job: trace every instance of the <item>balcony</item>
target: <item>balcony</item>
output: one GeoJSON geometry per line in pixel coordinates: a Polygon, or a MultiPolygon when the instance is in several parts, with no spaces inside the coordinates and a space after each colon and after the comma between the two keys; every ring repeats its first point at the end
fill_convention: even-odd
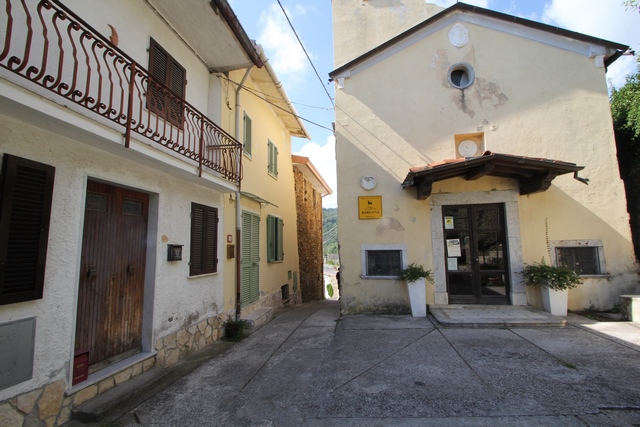
{"type": "Polygon", "coordinates": [[[202,113],[151,76],[146,69],[132,59],[57,0],[26,1],[6,0],[6,8],[0,15],[1,27],[5,28],[4,40],[0,39],[0,67],[4,68],[2,75],[15,82],[40,93],[63,105],[82,108],[75,110],[91,112],[87,116],[122,130],[124,136],[123,145],[129,149],[132,137],[152,142],[159,150],[181,156],[183,160],[196,166],[198,175],[202,176],[203,170],[237,185],[241,178],[242,145],[202,113]]]}

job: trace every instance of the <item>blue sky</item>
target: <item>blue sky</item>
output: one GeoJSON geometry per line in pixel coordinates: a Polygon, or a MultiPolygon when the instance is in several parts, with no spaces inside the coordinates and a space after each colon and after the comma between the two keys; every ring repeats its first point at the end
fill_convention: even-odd
{"type": "MultiPolygon", "coordinates": [[[[328,84],[328,73],[333,70],[333,42],[331,22],[331,0],[280,0],[305,48],[311,58],[322,81],[319,80],[298,43],[277,1],[273,0],[228,0],[248,35],[264,48],[266,54],[300,116],[319,125],[304,121],[312,140],[293,138],[292,153],[309,157],[333,190],[333,194],[324,198],[323,207],[336,207],[335,144],[331,129],[334,116],[332,105],[325,90],[333,97],[334,91],[333,84],[328,84]]],[[[621,0],[466,0],[467,3],[629,45],[640,54],[640,14],[636,11],[626,11],[621,0]]],[[[623,57],[610,67],[606,76],[616,88],[624,84],[625,76],[635,70],[634,58],[623,57]]],[[[452,5],[456,0],[435,0],[429,1],[444,7],[452,5]]]]}

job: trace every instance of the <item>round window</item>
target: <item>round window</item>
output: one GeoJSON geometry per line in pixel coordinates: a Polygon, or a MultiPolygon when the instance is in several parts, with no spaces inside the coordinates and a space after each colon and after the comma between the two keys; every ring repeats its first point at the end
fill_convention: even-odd
{"type": "Polygon", "coordinates": [[[465,63],[458,63],[450,67],[448,75],[448,79],[450,84],[456,88],[460,89],[464,89],[470,86],[473,82],[475,77],[474,72],[470,65],[465,63]]]}

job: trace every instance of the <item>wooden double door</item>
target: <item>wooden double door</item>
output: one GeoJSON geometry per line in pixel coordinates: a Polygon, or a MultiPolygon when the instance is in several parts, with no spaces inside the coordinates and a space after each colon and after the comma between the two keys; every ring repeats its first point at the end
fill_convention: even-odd
{"type": "Polygon", "coordinates": [[[500,204],[483,204],[481,205],[467,205],[443,206],[443,215],[448,297],[451,304],[510,304],[509,291],[508,257],[507,240],[504,217],[504,206],[500,204]]]}
{"type": "Polygon", "coordinates": [[[141,351],[144,290],[149,196],[140,192],[89,180],[86,197],[76,328],[75,349],[89,349],[89,363],[92,371],[141,351]]]}

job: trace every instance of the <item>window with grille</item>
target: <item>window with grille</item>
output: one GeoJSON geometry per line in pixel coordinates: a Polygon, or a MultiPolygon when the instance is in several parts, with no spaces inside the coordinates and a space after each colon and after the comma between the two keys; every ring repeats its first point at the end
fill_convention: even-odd
{"type": "Polygon", "coordinates": [[[268,173],[276,178],[278,175],[278,149],[272,141],[268,140],[268,173]]]}
{"type": "Polygon", "coordinates": [[[403,267],[404,260],[406,260],[406,246],[397,244],[367,244],[361,246],[362,278],[369,278],[396,279],[403,267]]]}
{"type": "Polygon", "coordinates": [[[284,227],[283,219],[269,215],[267,218],[267,228],[268,262],[276,262],[284,260],[284,247],[283,249],[284,239],[283,233],[284,227]]]}
{"type": "Polygon", "coordinates": [[[607,275],[603,243],[601,240],[593,239],[579,239],[577,240],[551,240],[548,242],[551,256],[551,263],[554,265],[566,266],[574,271],[579,275],[607,275]]]}
{"type": "Polygon", "coordinates": [[[217,265],[218,261],[217,256],[218,222],[218,209],[195,203],[192,203],[191,216],[191,234],[190,275],[192,276],[217,272],[217,265]]]}
{"type": "Polygon", "coordinates": [[[598,252],[598,247],[556,247],[556,257],[558,265],[567,267],[573,270],[579,275],[598,275],[602,273],[600,267],[598,252]]]}
{"type": "Polygon", "coordinates": [[[3,157],[0,182],[0,305],[39,299],[43,297],[44,280],[55,168],[51,166],[6,154],[3,157]]]}
{"type": "Polygon", "coordinates": [[[176,126],[181,128],[183,124],[183,115],[186,84],[186,70],[153,39],[150,39],[149,58],[149,68],[150,78],[148,84],[147,103],[150,110],[176,126]]]}
{"type": "Polygon", "coordinates": [[[244,152],[247,156],[251,157],[252,153],[252,121],[245,111],[244,113],[243,120],[243,142],[244,152]]]}

